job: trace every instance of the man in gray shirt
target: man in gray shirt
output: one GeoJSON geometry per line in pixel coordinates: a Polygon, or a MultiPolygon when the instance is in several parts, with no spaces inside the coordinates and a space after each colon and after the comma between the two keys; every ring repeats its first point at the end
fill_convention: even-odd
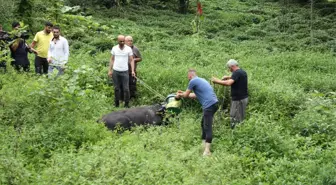
{"type": "MultiPolygon", "coordinates": [[[[126,36],[125,39],[125,44],[130,47],[131,47],[133,53],[134,63],[134,70],[136,77],[137,75],[136,69],[137,67],[137,63],[142,61],[141,53],[140,52],[137,47],[133,45],[133,38],[130,36],[126,36]]],[[[129,84],[130,98],[136,98],[136,78],[132,76],[131,70],[129,70],[129,84]]],[[[121,93],[121,99],[123,99],[123,93],[121,93]]],[[[129,62],[129,69],[131,69],[131,65],[129,62]]]]}

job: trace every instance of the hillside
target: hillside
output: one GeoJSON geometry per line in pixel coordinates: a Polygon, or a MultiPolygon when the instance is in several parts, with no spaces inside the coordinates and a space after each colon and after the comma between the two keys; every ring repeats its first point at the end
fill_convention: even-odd
{"type": "MultiPolygon", "coordinates": [[[[0,184],[190,184],[320,184],[329,185],[336,184],[336,92],[335,74],[336,68],[336,3],[331,3],[313,10],[313,17],[309,5],[283,3],[249,0],[209,0],[202,1],[204,17],[198,33],[194,32],[192,23],[195,18],[196,3],[191,4],[191,13],[180,14],[168,9],[161,10],[148,6],[131,5],[111,8],[93,7],[74,13],[60,13],[57,21],[52,14],[45,13],[34,17],[33,32],[42,29],[43,19],[50,19],[60,25],[64,36],[69,39],[71,55],[66,74],[59,78],[45,78],[34,74],[33,55],[30,55],[31,73],[18,75],[11,67],[7,73],[0,73],[0,184]],[[184,100],[179,123],[176,119],[172,125],[146,128],[141,127],[121,133],[111,132],[95,121],[102,115],[118,109],[113,106],[113,88],[107,76],[107,68],[112,46],[117,44],[115,39],[118,34],[132,35],[136,46],[140,49],[144,60],[138,65],[138,77],[164,96],[187,88],[188,80],[186,74],[188,68],[195,68],[201,77],[208,79],[230,74],[224,64],[231,58],[236,58],[249,77],[249,102],[246,121],[234,129],[230,129],[227,109],[216,113],[214,127],[214,137],[211,157],[202,157],[200,134],[201,108],[197,101],[184,100]]],[[[148,105],[164,101],[157,95],[138,83],[140,97],[131,103],[132,106],[148,105]]],[[[229,88],[213,84],[218,97],[224,100],[223,109],[229,108],[229,88]]]]}

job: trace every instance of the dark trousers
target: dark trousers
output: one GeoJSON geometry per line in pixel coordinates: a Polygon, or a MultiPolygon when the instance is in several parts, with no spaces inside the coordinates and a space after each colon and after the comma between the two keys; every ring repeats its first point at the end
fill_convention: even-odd
{"type": "Polygon", "coordinates": [[[29,72],[30,68],[30,65],[28,64],[24,65],[16,64],[13,62],[11,62],[11,64],[13,67],[17,72],[21,72],[21,70],[22,68],[24,72],[29,72]]]}
{"type": "Polygon", "coordinates": [[[202,130],[202,140],[204,140],[208,143],[211,143],[212,141],[212,126],[214,115],[218,109],[218,104],[216,103],[211,106],[205,109],[203,109],[203,115],[201,124],[202,130]]]}
{"type": "Polygon", "coordinates": [[[113,79],[115,98],[115,105],[118,106],[119,106],[120,96],[121,89],[122,89],[124,97],[125,105],[128,105],[130,97],[129,88],[129,78],[128,71],[123,71],[121,72],[113,70],[112,79],[113,79]]]}
{"type": "Polygon", "coordinates": [[[2,68],[5,73],[6,71],[6,62],[5,61],[1,61],[0,64],[0,70],[2,68]]]}
{"type": "Polygon", "coordinates": [[[35,59],[35,72],[39,74],[48,74],[48,66],[49,66],[48,62],[46,58],[41,58],[43,57],[36,56],[35,59]]]}
{"type": "Polygon", "coordinates": [[[130,97],[132,98],[136,98],[136,85],[137,79],[132,76],[132,74],[130,74],[129,77],[129,83],[130,97]]]}
{"type": "MultiPolygon", "coordinates": [[[[136,98],[136,81],[137,81],[135,77],[132,76],[132,74],[129,74],[129,86],[130,98],[136,98]]],[[[120,99],[123,100],[124,100],[124,94],[122,88],[120,88],[121,92],[120,90],[120,99]]]]}

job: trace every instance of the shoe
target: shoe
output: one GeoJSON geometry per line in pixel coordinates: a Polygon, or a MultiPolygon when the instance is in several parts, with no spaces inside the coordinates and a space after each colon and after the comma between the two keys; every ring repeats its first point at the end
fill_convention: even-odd
{"type": "Polygon", "coordinates": [[[129,103],[125,103],[124,107],[126,108],[130,108],[129,103]]]}
{"type": "Polygon", "coordinates": [[[119,107],[119,102],[115,102],[115,107],[119,107]]]}
{"type": "Polygon", "coordinates": [[[211,156],[211,152],[205,151],[204,150],[203,156],[211,156]]]}
{"type": "Polygon", "coordinates": [[[232,122],[230,125],[231,129],[234,129],[236,125],[236,123],[232,122]]]}
{"type": "Polygon", "coordinates": [[[211,144],[212,143],[209,143],[205,142],[205,149],[203,153],[203,156],[211,156],[210,148],[211,144]]]}

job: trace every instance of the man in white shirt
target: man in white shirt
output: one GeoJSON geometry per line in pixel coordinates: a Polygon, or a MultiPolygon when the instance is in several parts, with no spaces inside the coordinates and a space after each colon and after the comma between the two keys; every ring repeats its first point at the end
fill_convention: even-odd
{"type": "Polygon", "coordinates": [[[60,36],[60,27],[54,25],[53,30],[53,36],[54,36],[50,42],[50,44],[48,52],[48,59],[49,67],[48,72],[49,74],[53,73],[55,67],[58,71],[58,75],[60,75],[64,74],[65,65],[68,61],[69,53],[69,48],[68,41],[64,37],[60,36]]]}
{"type": "Polygon", "coordinates": [[[108,74],[113,80],[114,87],[115,105],[117,107],[119,107],[120,95],[120,88],[124,89],[123,90],[124,95],[125,107],[129,107],[130,92],[129,91],[129,78],[128,71],[131,70],[131,73],[133,77],[135,77],[134,66],[134,62],[132,49],[129,46],[125,45],[125,36],[119,34],[118,39],[118,45],[114,46],[111,51],[112,56],[111,56],[108,74]],[[128,63],[132,64],[131,65],[131,69],[128,68],[128,63]]]}

